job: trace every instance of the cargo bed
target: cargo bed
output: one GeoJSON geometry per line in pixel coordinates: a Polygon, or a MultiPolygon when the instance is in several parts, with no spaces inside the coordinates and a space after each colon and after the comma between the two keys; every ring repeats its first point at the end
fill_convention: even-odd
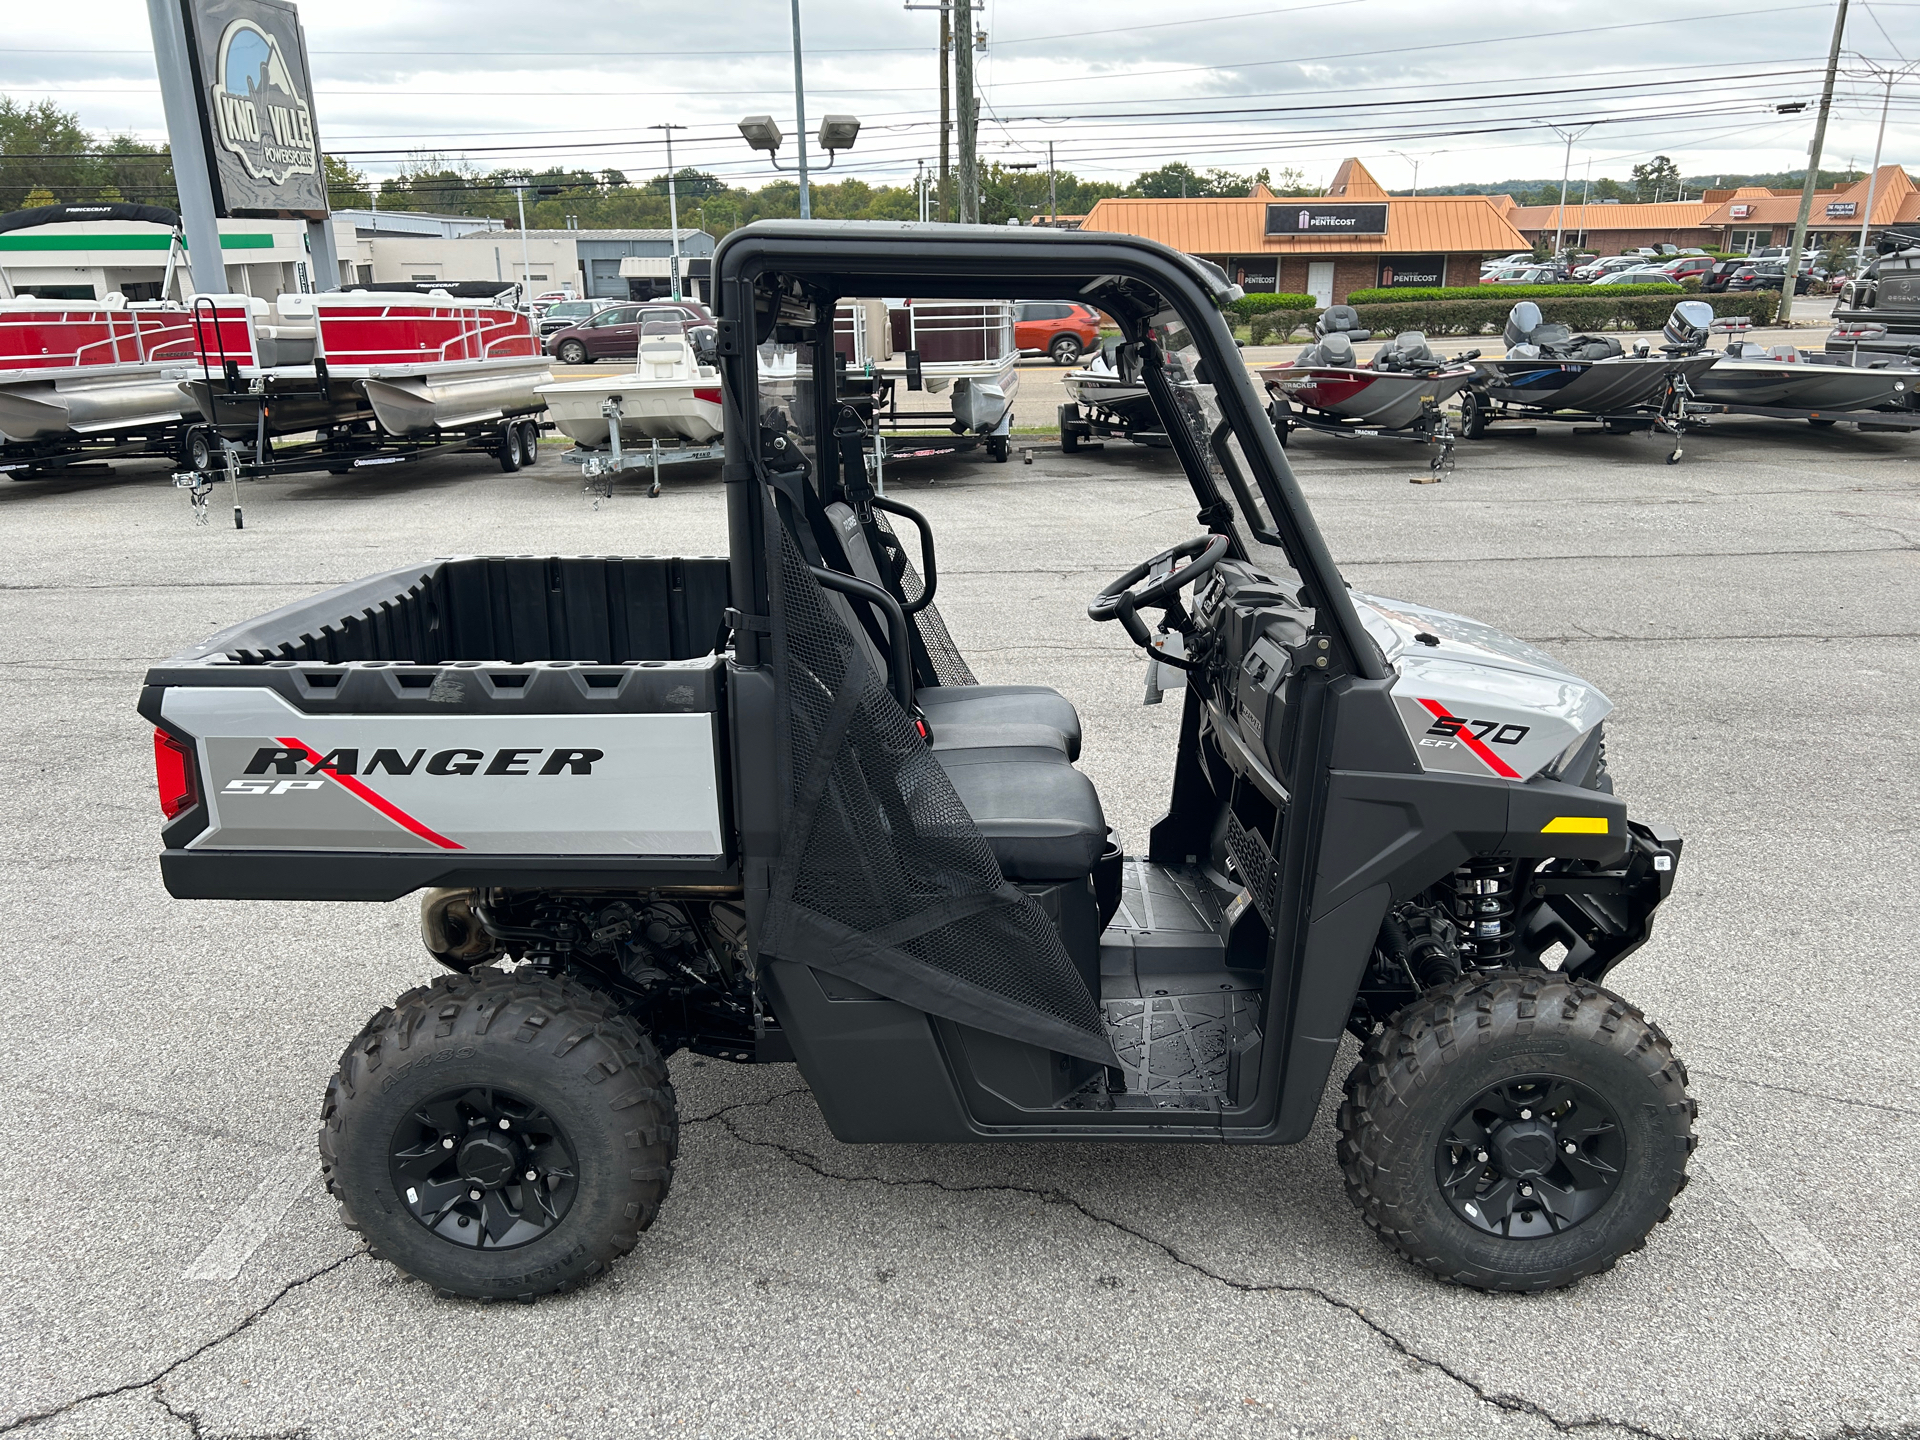
{"type": "Polygon", "coordinates": [[[723,784],[724,664],[716,652],[728,599],[725,558],[459,556],[379,574],[232,627],[148,671],[140,712],[153,722],[169,818],[161,867],[169,892],[180,898],[391,899],[423,886],[730,887],[737,883],[723,784]]]}

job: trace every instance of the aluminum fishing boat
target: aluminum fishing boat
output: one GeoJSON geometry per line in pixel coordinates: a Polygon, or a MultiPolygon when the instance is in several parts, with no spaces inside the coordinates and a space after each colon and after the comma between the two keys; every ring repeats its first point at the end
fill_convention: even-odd
{"type": "Polygon", "coordinates": [[[1698,398],[1727,412],[1807,419],[1819,425],[1847,419],[1860,423],[1899,423],[1881,418],[1884,411],[1895,417],[1914,415],[1920,375],[1911,359],[1867,352],[1803,352],[1791,346],[1763,347],[1732,334],[1721,352],[1704,349],[1714,330],[1747,322],[1715,322],[1710,306],[1701,301],[1682,301],[1673,311],[1663,332],[1669,348],[1683,354],[1713,356],[1713,365],[1690,384],[1698,398]]]}
{"type": "Polygon", "coordinates": [[[1085,442],[1114,437],[1149,446],[1164,447],[1170,443],[1153,401],[1139,374],[1138,347],[1111,340],[1084,365],[1061,377],[1067,400],[1058,410],[1062,451],[1069,454],[1081,449],[1085,442]]]}
{"type": "Polygon", "coordinates": [[[1676,353],[1671,347],[1657,354],[1644,342],[1630,355],[1611,337],[1573,334],[1564,324],[1545,322],[1536,303],[1523,300],[1512,307],[1504,330],[1505,356],[1476,358],[1477,379],[1461,396],[1463,433],[1470,439],[1482,438],[1491,422],[1503,419],[1601,424],[1611,432],[1656,431],[1673,436],[1676,444],[1667,461],[1676,463],[1682,453],[1680,441],[1695,411],[1692,383],[1714,364],[1714,356],[1676,353]]]}
{"type": "Polygon", "coordinates": [[[1477,373],[1469,362],[1477,352],[1456,359],[1435,354],[1423,332],[1408,331],[1383,344],[1370,361],[1362,362],[1353,345],[1371,338],[1352,306],[1330,306],[1316,322],[1316,342],[1294,359],[1256,371],[1271,395],[1269,414],[1284,444],[1298,428],[1342,436],[1410,440],[1434,447],[1428,466],[1436,477],[1451,469],[1454,437],[1441,406],[1472,383],[1477,373]]]}

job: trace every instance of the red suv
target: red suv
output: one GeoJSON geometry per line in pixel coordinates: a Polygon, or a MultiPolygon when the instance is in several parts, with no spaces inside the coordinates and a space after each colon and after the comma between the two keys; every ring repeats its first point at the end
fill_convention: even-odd
{"type": "Polygon", "coordinates": [[[636,357],[643,326],[654,322],[678,323],[684,332],[715,324],[704,307],[693,301],[654,301],[612,306],[546,337],[543,344],[548,354],[566,364],[575,365],[597,360],[636,357]]]}
{"type": "Polygon", "coordinates": [[[1022,353],[1047,354],[1057,366],[1075,363],[1085,351],[1097,348],[1100,319],[1098,312],[1085,305],[1063,302],[1016,302],[1014,314],[1015,344],[1022,353]]]}

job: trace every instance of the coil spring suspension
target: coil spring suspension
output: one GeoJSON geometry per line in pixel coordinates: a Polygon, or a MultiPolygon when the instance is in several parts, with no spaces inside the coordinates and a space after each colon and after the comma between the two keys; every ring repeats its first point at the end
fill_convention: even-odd
{"type": "Polygon", "coordinates": [[[1491,968],[1507,964],[1513,956],[1516,939],[1516,867],[1513,861],[1475,860],[1455,872],[1455,911],[1463,939],[1471,944],[1475,965],[1491,968]]]}

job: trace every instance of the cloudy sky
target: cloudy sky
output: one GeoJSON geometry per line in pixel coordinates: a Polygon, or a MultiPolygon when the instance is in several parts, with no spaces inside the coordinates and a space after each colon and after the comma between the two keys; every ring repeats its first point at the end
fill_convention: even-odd
{"type": "MultiPolygon", "coordinates": [[[[1619,175],[1656,152],[1671,154],[1688,175],[1785,169],[1804,163],[1812,115],[1778,116],[1776,103],[1814,99],[1835,13],[1833,0],[1744,6],[1722,0],[1624,6],[1532,0],[1291,0],[1187,0],[1183,3],[984,0],[978,16],[982,158],[1044,162],[1050,140],[1061,168],[1119,181],[1171,160],[1243,170],[1292,167],[1323,181],[1346,154],[1360,155],[1386,185],[1406,187],[1418,160],[1421,184],[1558,176],[1564,151],[1549,123],[1585,128],[1572,145],[1572,174],[1619,175]]],[[[376,175],[391,174],[421,152],[493,166],[556,164],[651,174],[664,166],[655,124],[677,123],[676,158],[752,186],[772,176],[733,128],[741,115],[769,111],[793,134],[791,25],[787,0],[536,0],[308,0],[301,7],[316,76],[316,115],[326,148],[376,175]]],[[[802,0],[807,115],[850,111],[865,122],[858,146],[835,169],[876,182],[903,180],[937,157],[937,13],[888,0],[802,0]]],[[[52,97],[93,128],[164,137],[145,6],[136,0],[13,1],[0,42],[0,90],[26,101],[52,97]]],[[[1882,63],[1920,57],[1920,0],[1853,0],[1845,47],[1882,63]]],[[[1870,160],[1882,91],[1850,57],[1825,149],[1827,167],[1870,160]]],[[[1920,77],[1895,88],[1886,159],[1919,166],[1920,77]]]]}

